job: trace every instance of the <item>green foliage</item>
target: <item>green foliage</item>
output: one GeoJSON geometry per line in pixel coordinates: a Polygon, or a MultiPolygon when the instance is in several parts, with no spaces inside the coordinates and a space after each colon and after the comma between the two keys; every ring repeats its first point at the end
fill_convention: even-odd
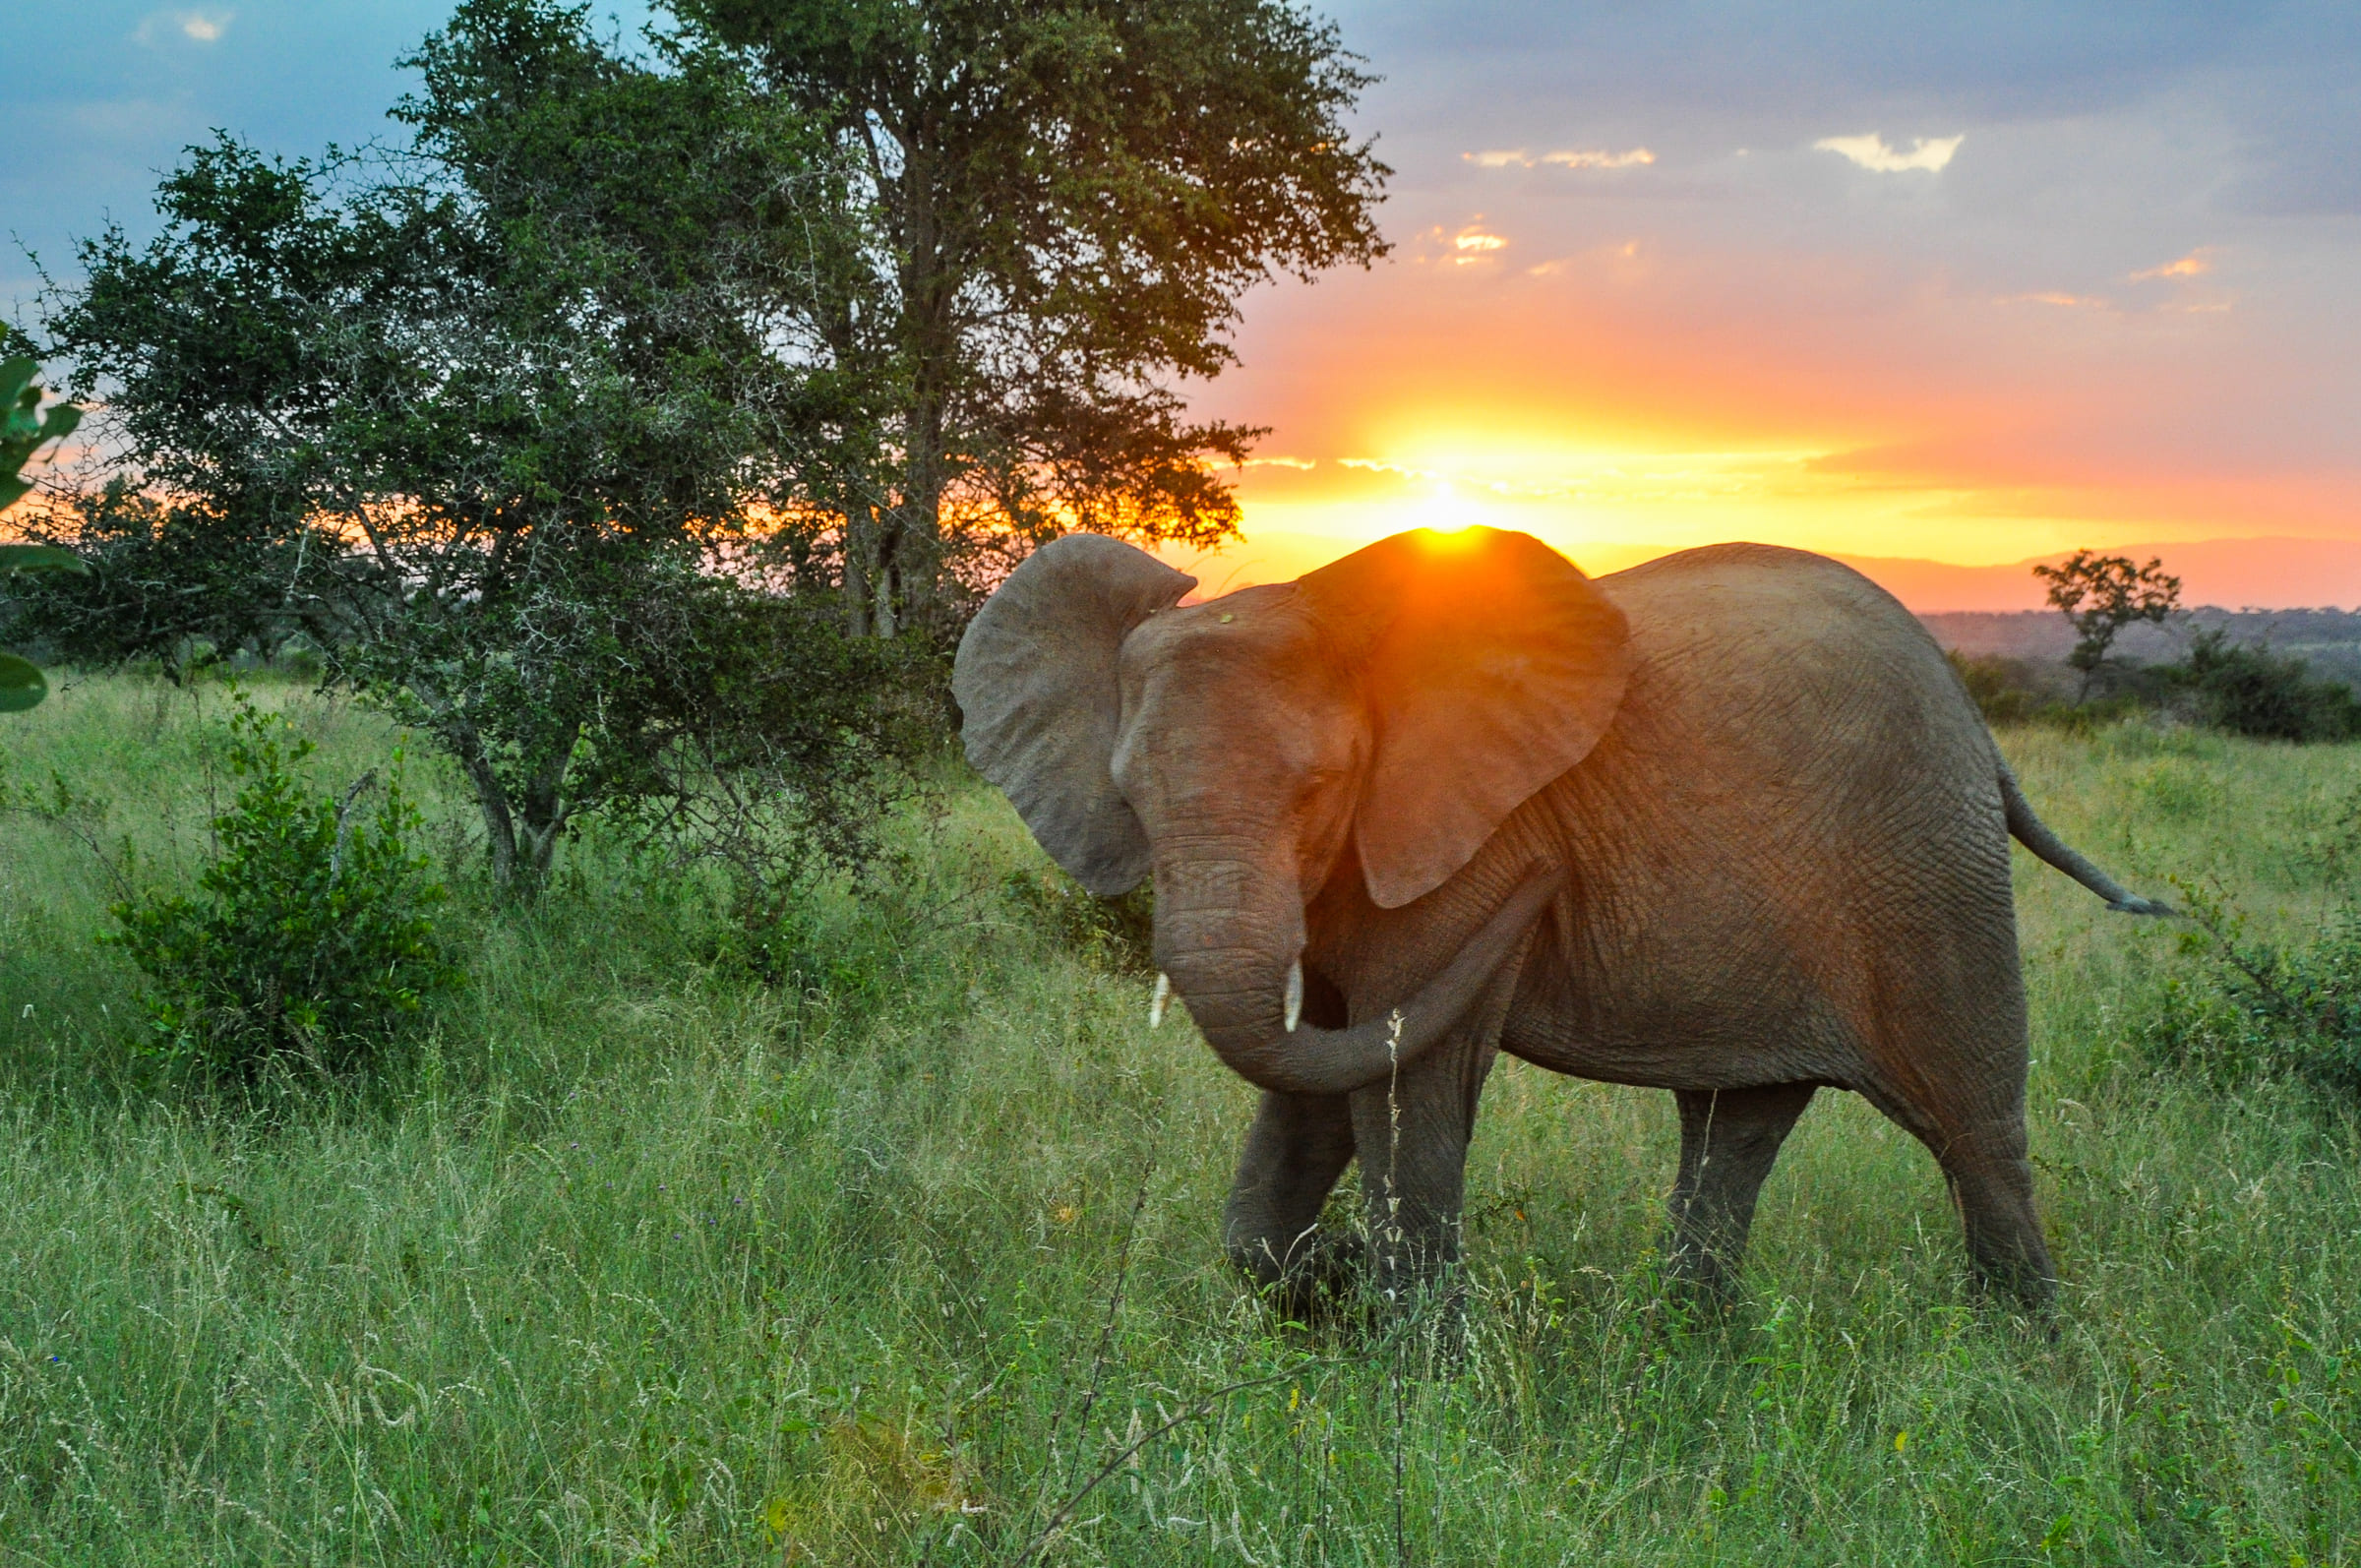
{"type": "Polygon", "coordinates": [[[1993,655],[1971,655],[1949,649],[1945,657],[1989,724],[2012,724],[2049,718],[2065,705],[2040,689],[2038,669],[2031,661],[1993,655]]]}
{"type": "Polygon", "coordinates": [[[2306,660],[2263,647],[2229,643],[2223,631],[2200,632],[2175,677],[2195,694],[2204,721],[2218,729],[2253,738],[2305,742],[2343,741],[2361,734],[2361,703],[2346,683],[2313,678],[2306,660]]]}
{"type": "Polygon", "coordinates": [[[1152,883],[1144,883],[1123,896],[1109,898],[1093,894],[1054,866],[1011,873],[1002,884],[1006,898],[1043,932],[1051,934],[1067,949],[1115,972],[1138,977],[1154,975],[1153,946],[1154,897],[1152,883]]]}
{"type": "Polygon", "coordinates": [[[329,562],[339,550],[333,539],[299,523],[286,530],[250,530],[207,499],[159,501],[118,476],[102,487],[62,501],[30,533],[53,539],[78,570],[16,588],[5,607],[5,635],[17,641],[42,643],[62,659],[89,670],[151,659],[176,682],[188,668],[246,649],[268,659],[312,622],[311,631],[328,634],[292,596],[304,580],[312,552],[329,562]]]}
{"type": "Polygon", "coordinates": [[[2181,579],[2161,572],[2159,558],[2138,567],[2129,558],[2104,556],[2089,550],[2078,550],[2061,567],[2034,566],[2033,575],[2048,582],[2047,601],[2065,615],[2078,633],[2077,644],[2066,662],[2083,676],[2079,700],[2087,697],[2117,634],[2126,627],[2143,622],[2162,624],[2178,607],[2181,579]]]}
{"type": "Polygon", "coordinates": [[[339,1080],[376,1066],[402,1032],[418,1022],[427,997],[456,980],[434,920],[446,893],[408,844],[421,820],[405,790],[398,751],[371,817],[361,814],[360,798],[376,780],[367,774],[338,802],[308,787],[295,769],[314,750],[309,741],[291,739],[284,718],[260,711],[241,694],[228,727],[224,754],[232,775],[245,781],[227,810],[212,820],[218,853],[198,880],[204,899],[150,891],[110,906],[118,930],[110,936],[145,974],[152,1050],[170,1065],[214,1080],[251,1081],[272,1065],[295,1065],[339,1080]]]}
{"type": "Polygon", "coordinates": [[[2292,941],[2266,941],[2250,935],[2248,919],[2219,891],[2176,880],[2184,910],[2198,929],[2183,935],[2184,949],[2208,961],[2205,970],[2167,983],[2154,1013],[2140,1025],[2139,1038],[2153,1057],[2168,1065],[2195,1068],[2215,1081],[2233,1084],[2271,1074],[2297,1078],[2347,1106],[2361,1106],[2361,906],[2343,902],[2308,936],[2292,941]]]}
{"type": "Polygon", "coordinates": [[[6,510],[30,491],[30,485],[20,477],[23,466],[42,445],[70,434],[80,424],[81,410],[71,403],[60,403],[42,411],[43,392],[33,381],[39,367],[31,357],[20,356],[0,360],[0,510],[6,510]]]}
{"type": "Polygon", "coordinates": [[[614,663],[600,720],[575,761],[578,791],[613,803],[613,814],[644,845],[661,848],[675,865],[703,860],[724,870],[739,923],[753,931],[772,927],[809,877],[822,872],[860,874],[878,856],[878,833],[896,806],[917,793],[916,768],[937,750],[947,723],[939,663],[915,644],[851,637],[822,598],[755,592],[722,578],[698,575],[650,600],[634,647],[614,663]]]}
{"type": "Polygon", "coordinates": [[[0,651],[0,712],[20,712],[37,705],[47,696],[46,679],[37,665],[19,655],[0,651]]]}
{"type": "Polygon", "coordinates": [[[2218,629],[2197,633],[2186,659],[2162,665],[2107,665],[2108,694],[2096,699],[2066,701],[2034,661],[1950,652],[1946,656],[1989,724],[2031,724],[2083,733],[2145,713],[2257,739],[2311,743],[2337,742],[2361,736],[2361,701],[2344,682],[2314,677],[2306,660],[2259,646],[2229,643],[2225,633],[2218,629]]]}
{"type": "MultiPolygon", "coordinates": [[[[727,579],[776,594],[817,590],[748,522],[755,502],[788,498],[847,421],[833,375],[784,318],[833,242],[824,146],[784,106],[756,100],[715,56],[676,50],[651,66],[609,54],[578,8],[488,3],[466,6],[418,55],[426,90],[398,110],[415,134],[401,157],[273,160],[226,139],[197,150],[158,189],[164,232],[143,247],[114,229],[84,251],[87,284],[64,299],[48,328],[90,387],[101,386],[146,478],[192,500],[161,511],[117,505],[121,565],[81,606],[146,645],[196,633],[201,604],[251,607],[258,624],[205,632],[268,639],[299,624],[324,652],[330,674],[434,739],[469,776],[496,882],[530,895],[576,823],[602,811],[649,808],[631,792],[665,772],[656,755],[714,715],[660,707],[663,695],[711,689],[708,651],[695,639],[727,579]],[[185,555],[225,563],[233,592],[174,597],[117,591],[154,560],[185,555]]],[[[748,727],[774,731],[782,705],[812,703],[798,746],[843,735],[845,772],[858,773],[883,719],[848,723],[838,688],[777,683],[748,727]]],[[[824,821],[859,817],[851,792],[836,793],[824,821]]]]}
{"type": "Polygon", "coordinates": [[[1945,655],[1988,724],[2034,725],[2082,736],[2158,707],[2157,684],[2139,669],[2113,669],[2117,691],[2096,700],[2071,700],[2060,689],[2053,670],[2033,661],[1995,655],[1968,655],[1954,649],[1945,655]]]}

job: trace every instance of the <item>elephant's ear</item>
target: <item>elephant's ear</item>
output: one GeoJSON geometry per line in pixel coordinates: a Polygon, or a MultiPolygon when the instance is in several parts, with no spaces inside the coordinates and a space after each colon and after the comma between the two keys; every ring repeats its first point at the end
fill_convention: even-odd
{"type": "Polygon", "coordinates": [[[1530,535],[1478,527],[1447,535],[1424,530],[1393,536],[1301,578],[1299,598],[1358,671],[1372,714],[1375,751],[1356,817],[1357,844],[1371,899],[1380,907],[1397,908],[1430,891],[1467,864],[1509,813],[1591,752],[1618,709],[1629,672],[1625,616],[1576,567],[1530,535]]]}
{"type": "Polygon", "coordinates": [[[1143,828],[1112,780],[1110,765],[1121,713],[1117,655],[1125,636],[1146,617],[1175,603],[1197,582],[1129,545],[1104,536],[1074,533],[1044,546],[1025,561],[985,604],[963,635],[953,671],[953,692],[963,714],[962,736],[969,762],[1009,797],[1037,840],[1056,862],[1094,893],[1112,897],[1135,887],[1150,870],[1150,851],[1143,828]]]}

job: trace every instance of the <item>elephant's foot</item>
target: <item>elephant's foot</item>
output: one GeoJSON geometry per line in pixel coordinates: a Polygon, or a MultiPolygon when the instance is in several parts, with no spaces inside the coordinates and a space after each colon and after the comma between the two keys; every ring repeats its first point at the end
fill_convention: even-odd
{"type": "Polygon", "coordinates": [[[1362,1280],[1361,1244],[1357,1238],[1314,1228],[1283,1245],[1266,1238],[1232,1243],[1231,1262],[1245,1276],[1265,1301],[1285,1319],[1312,1327],[1327,1325],[1359,1313],[1362,1280]]]}
{"type": "Polygon", "coordinates": [[[1980,1165],[1958,1159],[1946,1165],[1946,1176],[1963,1223],[1977,1281],[1993,1297],[2005,1298],[2053,1335],[2057,1280],[2032,1205],[2029,1164],[2022,1159],[1998,1159],[1980,1165]]]}
{"type": "Polygon", "coordinates": [[[1725,1312],[1734,1304],[1743,1261],[1744,1239],[1712,1238],[1676,1225],[1663,1243],[1663,1274],[1668,1295],[1683,1304],[1714,1312],[1725,1312]]]}

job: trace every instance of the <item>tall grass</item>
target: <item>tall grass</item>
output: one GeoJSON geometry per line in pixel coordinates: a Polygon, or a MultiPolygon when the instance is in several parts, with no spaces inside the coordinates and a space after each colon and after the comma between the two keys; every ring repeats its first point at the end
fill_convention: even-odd
{"type": "MultiPolygon", "coordinates": [[[[1676,1139],[1668,1095],[1572,1082],[1506,1061],[1491,1080],[1472,1160],[1466,1343],[1277,1326],[1218,1264],[1217,1213],[1253,1096],[1181,1028],[1145,1031],[1146,988],[1009,890],[1040,860],[998,796],[964,785],[901,828],[909,872],[871,900],[817,893],[802,911],[793,984],[762,987],[733,961],[697,893],[591,841],[533,912],[462,900],[471,977],[410,1064],[350,1101],[236,1102],[168,1090],[129,1048],[121,959],[94,948],[107,874],[61,828],[0,817],[0,1559],[38,1562],[770,1563],[2353,1562],[2361,1551],[2361,1155],[2350,1119],[2282,1084],[2221,1093],[2155,1072],[2129,1042],[2166,978],[2203,957],[2020,857],[2021,917],[2034,1018],[2033,1138],[2042,1201],[2067,1284],[2057,1338],[2027,1332],[1974,1296],[1933,1162],[1855,1100],[1825,1094],[1794,1136],[1764,1197],[1741,1305],[1725,1323],[1668,1308],[1652,1272],[1676,1139]]],[[[2265,917],[2298,925],[2327,908],[2361,754],[2128,729],[2003,737],[2032,799],[2067,837],[2149,891],[2169,873],[2213,877],[2265,917]]],[[[5,732],[0,771],[66,775],[163,865],[202,852],[208,750],[191,698],[126,680],[77,684],[5,732]]],[[[272,694],[315,740],[332,784],[381,759],[393,738],[367,714],[291,690],[272,694]]],[[[468,816],[455,780],[419,777],[452,824],[468,816]]]]}

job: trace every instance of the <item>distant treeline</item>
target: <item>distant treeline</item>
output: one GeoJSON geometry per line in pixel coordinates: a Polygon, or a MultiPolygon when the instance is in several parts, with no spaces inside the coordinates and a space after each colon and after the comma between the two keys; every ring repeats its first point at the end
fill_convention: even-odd
{"type": "MultiPolygon", "coordinates": [[[[2197,634],[2220,631],[2230,644],[2264,647],[2306,660],[2315,674],[2361,687],[2361,612],[2334,609],[2230,610],[2210,606],[2196,608],[2161,625],[2127,625],[2113,648],[2117,656],[2143,665],[2185,659],[2197,634]]],[[[2062,665],[2077,640],[2074,627],[2054,610],[2011,612],[1946,612],[1919,617],[1946,650],[1972,657],[1995,657],[2062,665]]]]}

